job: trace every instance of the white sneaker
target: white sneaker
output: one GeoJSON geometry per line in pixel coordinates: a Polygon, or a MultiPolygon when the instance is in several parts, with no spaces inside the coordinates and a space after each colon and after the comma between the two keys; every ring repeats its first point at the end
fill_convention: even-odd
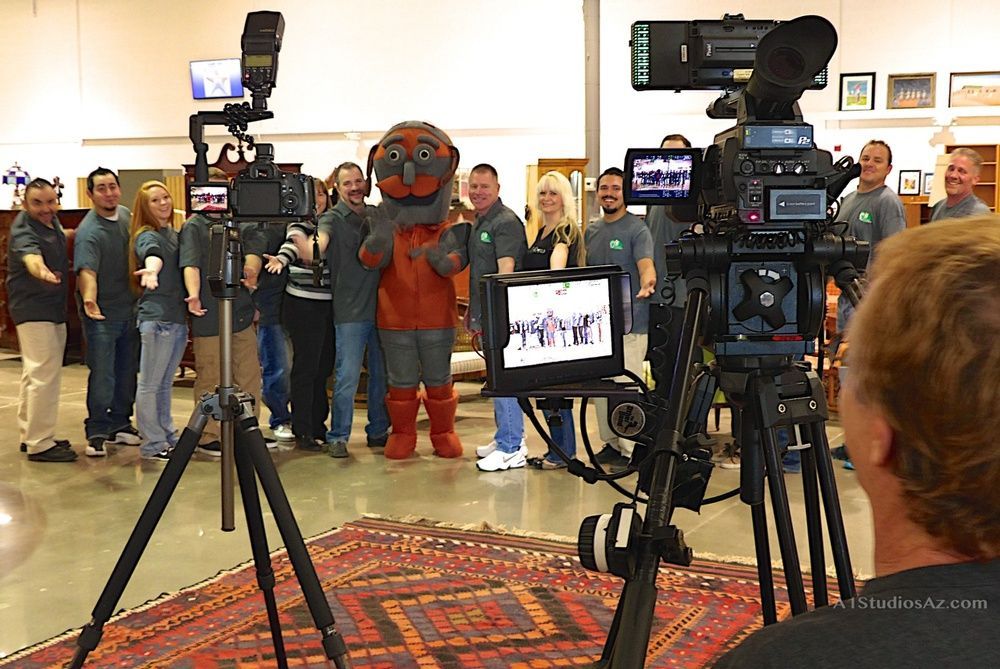
{"type": "Polygon", "coordinates": [[[279,441],[293,441],[295,437],[291,427],[289,424],[282,424],[272,429],[272,432],[275,439],[279,441]]]}
{"type": "Polygon", "coordinates": [[[525,467],[526,463],[526,454],[520,449],[513,453],[505,453],[496,449],[491,453],[477,462],[477,468],[482,471],[490,472],[525,467]]]}
{"type": "MultiPolygon", "coordinates": [[[[478,458],[485,458],[496,450],[497,445],[495,439],[488,444],[476,447],[476,454],[478,458]]],[[[524,456],[527,457],[526,439],[522,437],[519,448],[519,452],[523,452],[524,456]]]]}

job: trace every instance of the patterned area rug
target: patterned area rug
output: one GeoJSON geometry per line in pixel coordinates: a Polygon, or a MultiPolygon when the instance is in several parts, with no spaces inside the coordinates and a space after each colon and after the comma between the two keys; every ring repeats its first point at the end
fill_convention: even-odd
{"type": "MultiPolygon", "coordinates": [[[[471,531],[364,518],[309,541],[311,555],[355,668],[539,668],[589,665],[599,657],[623,583],[617,577],[586,571],[579,564],[574,545],[507,534],[471,531]]],[[[258,591],[252,565],[244,565],[208,581],[121,614],[106,625],[103,640],[87,661],[86,667],[186,667],[204,669],[274,667],[275,661],[263,600],[258,591]]],[[[700,560],[689,569],[662,567],[647,667],[703,667],[761,625],[755,568],[700,560]]],[[[276,591],[289,663],[291,667],[330,667],[286,555],[275,555],[276,591]]],[[[78,631],[72,631],[7,658],[0,666],[24,669],[64,666],[73,655],[78,631]]],[[[778,594],[781,617],[789,612],[783,589],[778,594]]]]}

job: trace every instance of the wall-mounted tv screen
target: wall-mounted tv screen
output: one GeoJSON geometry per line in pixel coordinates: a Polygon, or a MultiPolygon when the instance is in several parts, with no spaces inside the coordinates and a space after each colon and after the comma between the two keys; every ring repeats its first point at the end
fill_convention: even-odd
{"type": "Polygon", "coordinates": [[[194,99],[240,98],[244,96],[242,81],[242,73],[241,62],[239,58],[228,58],[226,59],[191,61],[190,66],[192,93],[194,99]]]}

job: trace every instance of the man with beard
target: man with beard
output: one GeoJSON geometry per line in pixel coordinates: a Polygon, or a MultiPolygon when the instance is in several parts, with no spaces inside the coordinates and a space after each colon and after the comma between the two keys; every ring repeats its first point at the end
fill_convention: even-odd
{"type": "MultiPolygon", "coordinates": [[[[647,348],[647,334],[649,318],[649,298],[656,285],[656,271],[653,259],[653,245],[650,231],[640,219],[626,210],[623,197],[623,171],[613,167],[605,170],[598,179],[598,196],[604,216],[590,223],[585,231],[586,265],[617,265],[629,273],[633,292],[632,305],[632,331],[624,336],[625,368],[641,377],[647,348]]],[[[632,454],[633,443],[619,438],[612,432],[608,424],[608,408],[606,399],[595,399],[600,435],[605,447],[597,456],[598,462],[616,468],[624,468],[632,454]]]]}
{"type": "Polygon", "coordinates": [[[76,233],[74,247],[74,270],[77,274],[81,319],[86,345],[85,361],[90,371],[87,384],[86,455],[93,457],[106,456],[105,442],[138,446],[141,439],[130,421],[136,392],[138,366],[139,340],[134,311],[135,296],[130,289],[128,273],[130,210],[120,205],[121,193],[118,175],[107,168],[99,167],[87,176],[87,192],[94,206],[85,216],[76,233]]]}
{"type": "Polygon", "coordinates": [[[360,167],[352,162],[345,162],[335,168],[333,175],[339,197],[336,205],[321,217],[318,223],[321,248],[327,248],[327,258],[330,269],[336,347],[335,354],[335,381],[331,414],[331,427],[326,436],[330,457],[345,458],[353,420],[354,400],[366,354],[368,375],[367,396],[368,423],[366,427],[367,445],[372,448],[383,448],[388,440],[389,420],[385,403],[387,388],[385,365],[376,324],[376,314],[379,272],[365,268],[357,258],[362,239],[362,227],[375,208],[366,204],[367,182],[360,167]]]}

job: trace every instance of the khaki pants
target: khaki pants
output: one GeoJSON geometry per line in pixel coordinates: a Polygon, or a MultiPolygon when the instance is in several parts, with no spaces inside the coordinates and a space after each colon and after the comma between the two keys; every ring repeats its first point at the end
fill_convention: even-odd
{"type": "MultiPolygon", "coordinates": [[[[631,457],[634,445],[632,441],[619,438],[611,429],[608,423],[608,403],[606,398],[595,398],[595,405],[600,437],[603,442],[610,445],[626,457],[631,457]]],[[[647,334],[628,334],[623,337],[624,353],[624,367],[642,378],[643,374],[643,367],[647,346],[647,334]]],[[[621,381],[629,381],[628,376],[615,379],[621,381]]]]}
{"type": "MultiPolygon", "coordinates": [[[[257,347],[256,329],[252,326],[232,335],[232,366],[233,382],[243,391],[251,394],[254,398],[254,413],[259,419],[262,379],[257,347]]],[[[203,393],[213,393],[220,380],[220,363],[219,336],[211,337],[193,337],[193,344],[197,377],[194,384],[194,395],[196,403],[203,393]]],[[[200,440],[201,445],[212,441],[221,440],[219,422],[211,418],[206,425],[200,440]]]]}
{"type": "Polygon", "coordinates": [[[42,453],[55,445],[55,428],[57,423],[60,394],[62,364],[66,341],[66,324],[49,322],[27,322],[16,326],[22,361],[22,371],[19,396],[18,421],[20,441],[27,445],[28,454],[42,453]]]}

